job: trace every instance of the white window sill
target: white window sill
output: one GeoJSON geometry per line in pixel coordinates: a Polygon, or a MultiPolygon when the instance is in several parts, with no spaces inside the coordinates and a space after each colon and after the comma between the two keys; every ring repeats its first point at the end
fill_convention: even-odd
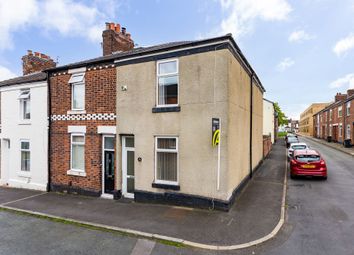
{"type": "Polygon", "coordinates": [[[31,121],[23,121],[25,120],[18,122],[18,125],[31,125],[31,121]]]}
{"type": "Polygon", "coordinates": [[[68,111],[67,112],[68,115],[82,114],[86,114],[86,110],[70,110],[68,111]]]}
{"type": "Polygon", "coordinates": [[[76,170],[72,169],[67,171],[67,175],[71,175],[76,176],[86,177],[86,172],[81,170],[76,170]]]}
{"type": "Polygon", "coordinates": [[[18,172],[18,176],[20,177],[24,177],[29,178],[31,177],[31,175],[30,171],[22,171],[22,170],[18,172]]]}

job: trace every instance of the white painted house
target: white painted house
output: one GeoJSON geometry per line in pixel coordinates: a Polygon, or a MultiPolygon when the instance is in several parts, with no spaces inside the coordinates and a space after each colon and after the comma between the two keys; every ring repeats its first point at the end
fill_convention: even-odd
{"type": "Polygon", "coordinates": [[[263,135],[271,135],[271,142],[274,143],[275,139],[275,114],[274,103],[266,99],[263,99],[263,135]]]}
{"type": "Polygon", "coordinates": [[[46,74],[42,72],[35,73],[0,82],[1,110],[1,131],[0,135],[1,141],[1,166],[0,185],[5,185],[11,187],[39,190],[46,191],[48,180],[48,142],[47,81],[46,74]]]}

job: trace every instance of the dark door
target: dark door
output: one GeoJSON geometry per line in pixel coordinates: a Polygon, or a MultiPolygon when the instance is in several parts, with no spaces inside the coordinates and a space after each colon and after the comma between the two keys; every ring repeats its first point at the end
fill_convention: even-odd
{"type": "Polygon", "coordinates": [[[104,160],[105,164],[104,168],[105,170],[104,183],[104,192],[110,194],[112,194],[114,189],[114,151],[105,151],[104,154],[104,160]]]}

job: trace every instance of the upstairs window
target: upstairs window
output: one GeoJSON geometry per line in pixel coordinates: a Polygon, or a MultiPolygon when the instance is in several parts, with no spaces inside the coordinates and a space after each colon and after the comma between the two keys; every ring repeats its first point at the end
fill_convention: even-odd
{"type": "Polygon", "coordinates": [[[351,106],[350,100],[348,103],[347,101],[346,108],[346,115],[349,116],[350,116],[350,104],[351,106]]]}
{"type": "Polygon", "coordinates": [[[29,141],[21,141],[21,171],[26,171],[26,172],[30,171],[30,145],[29,141]]]}
{"type": "Polygon", "coordinates": [[[330,113],[329,118],[331,122],[332,119],[332,109],[330,109],[330,113]]]}
{"type": "Polygon", "coordinates": [[[342,106],[341,106],[339,107],[338,108],[338,117],[342,117],[342,106]]]}
{"type": "Polygon", "coordinates": [[[85,108],[85,87],[84,78],[85,74],[83,73],[77,73],[72,75],[69,81],[71,85],[72,103],[72,110],[77,111],[84,110],[85,108]]]}
{"type": "Polygon", "coordinates": [[[162,61],[158,61],[157,64],[157,106],[178,106],[178,86],[179,82],[178,67],[178,60],[166,60],[162,61]]]}
{"type": "Polygon", "coordinates": [[[30,111],[30,91],[28,90],[24,90],[22,91],[21,91],[19,96],[20,104],[20,115],[22,120],[30,120],[31,116],[30,111]]]}

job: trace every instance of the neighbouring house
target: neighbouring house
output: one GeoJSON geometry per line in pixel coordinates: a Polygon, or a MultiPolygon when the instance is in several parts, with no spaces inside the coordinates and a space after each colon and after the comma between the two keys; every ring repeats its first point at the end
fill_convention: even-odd
{"type": "Polygon", "coordinates": [[[349,89],[346,94],[336,93],[334,102],[330,104],[325,108],[317,113],[313,115],[313,119],[314,127],[313,129],[314,137],[340,143],[344,143],[345,139],[349,141],[349,144],[353,144],[354,138],[354,117],[350,110],[354,100],[354,89],[349,89]]]}
{"type": "Polygon", "coordinates": [[[317,113],[322,110],[330,104],[328,103],[313,103],[303,112],[300,114],[299,127],[299,134],[307,136],[313,136],[313,115],[317,113]]]}
{"type": "Polygon", "coordinates": [[[115,186],[117,177],[116,158],[116,82],[117,72],[114,61],[116,57],[111,53],[128,51],[133,49],[134,43],[126,29],[118,24],[106,23],[106,28],[103,32],[103,57],[50,69],[47,71],[49,76],[50,114],[50,172],[51,190],[105,197],[110,198],[117,194],[115,186]]]}
{"type": "Polygon", "coordinates": [[[272,137],[271,138],[271,143],[274,143],[275,141],[275,136],[277,128],[276,127],[276,120],[277,118],[273,102],[264,98],[263,99],[263,135],[272,137]]]}
{"type": "Polygon", "coordinates": [[[133,48],[134,44],[126,30],[112,23],[108,23],[103,34],[103,57],[49,69],[50,121],[50,170],[51,190],[62,191],[116,198],[127,197],[139,202],[156,202],[228,210],[234,201],[236,195],[247,182],[263,159],[263,86],[231,35],[194,41],[173,42],[154,46],[133,48]]]}
{"type": "Polygon", "coordinates": [[[263,87],[257,76],[236,44],[231,34],[209,39],[165,44],[120,54],[115,61],[117,68],[117,134],[120,138],[117,142],[118,179],[116,188],[122,191],[123,196],[132,197],[139,202],[154,202],[228,210],[235,198],[262,160],[263,156],[263,87]],[[220,131],[219,144],[215,144],[214,135],[215,129],[220,131]]]}
{"type": "Polygon", "coordinates": [[[12,187],[40,190],[47,190],[48,178],[48,136],[47,75],[41,70],[51,67],[55,67],[56,63],[47,55],[36,52],[28,51],[28,54],[23,57],[23,76],[0,82],[1,108],[1,173],[0,184],[12,187]]]}

